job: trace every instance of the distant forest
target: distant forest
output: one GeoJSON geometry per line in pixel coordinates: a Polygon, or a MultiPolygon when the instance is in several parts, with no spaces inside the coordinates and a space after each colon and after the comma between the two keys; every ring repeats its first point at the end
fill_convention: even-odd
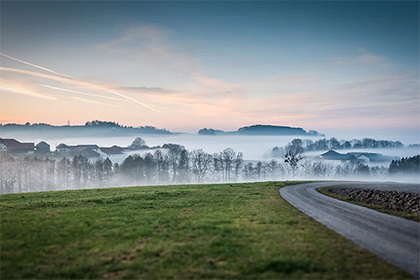
{"type": "MultiPolygon", "coordinates": [[[[334,150],[357,149],[368,149],[391,148],[404,148],[405,146],[402,142],[398,141],[381,140],[377,140],[370,138],[365,138],[361,140],[355,139],[349,141],[347,140],[342,140],[340,141],[333,137],[334,138],[327,139],[325,138],[314,141],[310,139],[302,140],[302,145],[305,152],[318,151],[334,150]]],[[[283,147],[276,147],[271,150],[267,156],[277,158],[283,157],[283,147]]],[[[409,145],[415,147],[417,145],[409,145]]]]}
{"type": "Polygon", "coordinates": [[[87,134],[95,133],[99,132],[102,135],[119,135],[140,133],[141,134],[173,134],[166,129],[161,129],[151,126],[141,126],[137,127],[129,126],[124,126],[112,121],[104,121],[94,120],[86,122],[84,125],[68,125],[58,126],[42,123],[38,123],[30,124],[29,122],[25,124],[10,124],[0,125],[0,133],[23,133],[21,132],[30,133],[44,132],[47,133],[59,133],[68,134],[81,133],[81,137],[87,134]]]}
{"type": "Polygon", "coordinates": [[[420,166],[420,155],[416,155],[418,156],[408,157],[402,158],[398,160],[394,160],[390,163],[389,170],[389,174],[396,174],[403,173],[408,174],[410,173],[415,174],[419,174],[420,166]]]}
{"type": "Polygon", "coordinates": [[[226,131],[204,128],[199,130],[198,133],[200,135],[296,135],[317,136],[325,136],[322,134],[318,134],[318,132],[313,130],[306,131],[302,128],[298,127],[280,126],[270,125],[253,125],[251,126],[241,127],[236,131],[224,132],[226,131]]]}
{"type": "Polygon", "coordinates": [[[396,174],[414,174],[419,175],[419,156],[393,161],[389,167],[373,167],[360,163],[346,163],[336,164],[320,161],[309,161],[293,156],[296,161],[290,161],[287,157],[280,161],[272,160],[268,162],[245,162],[242,153],[229,148],[218,153],[210,154],[200,149],[191,151],[186,150],[183,146],[172,145],[167,153],[157,150],[153,153],[148,153],[143,156],[136,154],[128,156],[121,164],[113,163],[109,158],[92,161],[85,157],[80,155],[69,158],[55,159],[32,156],[15,156],[0,151],[0,193],[5,193],[54,190],[119,186],[165,184],[205,183],[228,182],[247,182],[273,180],[285,180],[294,178],[295,174],[300,178],[313,178],[326,179],[349,178],[353,176],[370,176],[382,178],[396,174]]]}

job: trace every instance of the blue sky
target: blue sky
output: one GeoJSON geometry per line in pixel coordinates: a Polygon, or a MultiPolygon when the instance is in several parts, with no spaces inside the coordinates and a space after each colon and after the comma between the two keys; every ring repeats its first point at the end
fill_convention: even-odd
{"type": "Polygon", "coordinates": [[[90,119],[110,119],[131,125],[154,125],[171,129],[194,129],[204,127],[235,129],[240,126],[258,123],[299,126],[309,129],[328,130],[339,129],[401,129],[419,131],[419,3],[415,1],[219,1],[135,1],[119,2],[113,1],[5,2],[1,4],[1,54],[2,77],[0,122],[35,122],[64,123],[69,119],[76,123],[83,123],[90,119]],[[73,77],[71,81],[38,74],[58,75],[21,62],[23,61],[73,77]]]}

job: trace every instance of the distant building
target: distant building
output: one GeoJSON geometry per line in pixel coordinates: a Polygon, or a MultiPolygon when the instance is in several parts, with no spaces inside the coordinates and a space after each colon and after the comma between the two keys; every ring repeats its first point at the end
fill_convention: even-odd
{"type": "Polygon", "coordinates": [[[113,157],[125,155],[123,153],[123,148],[115,145],[111,147],[102,147],[100,148],[100,152],[102,153],[104,157],[113,157]]]}
{"type": "Polygon", "coordinates": [[[86,144],[71,146],[61,143],[56,147],[56,151],[59,155],[71,157],[79,155],[85,156],[91,160],[102,158],[111,158],[117,161],[121,159],[126,155],[123,153],[124,149],[122,147],[115,145],[111,147],[100,147],[95,144],[86,144]]]}
{"type": "Polygon", "coordinates": [[[69,146],[65,144],[62,143],[60,144],[56,147],[56,151],[61,154],[66,154],[72,152],[70,151],[76,147],[74,146],[69,146]]]}
{"type": "Polygon", "coordinates": [[[345,161],[357,161],[356,157],[353,155],[345,154],[341,154],[333,150],[329,150],[329,151],[319,156],[320,159],[328,160],[345,161]]]}
{"type": "Polygon", "coordinates": [[[99,158],[101,157],[99,153],[95,151],[88,147],[75,147],[71,152],[71,154],[75,156],[77,155],[81,155],[85,157],[90,159],[95,158],[99,158]]]}
{"type": "Polygon", "coordinates": [[[99,150],[99,146],[95,144],[80,145],[72,146],[67,145],[63,143],[61,143],[56,147],[56,151],[61,154],[67,154],[71,153],[77,148],[81,149],[79,148],[88,148],[96,152],[97,151],[99,150]]]}
{"type": "Polygon", "coordinates": [[[369,163],[370,162],[370,158],[364,155],[360,155],[356,157],[357,159],[365,163],[369,163]]]}
{"type": "Polygon", "coordinates": [[[355,152],[351,152],[347,154],[351,154],[354,155],[357,159],[364,160],[366,163],[371,162],[383,162],[390,161],[395,158],[389,156],[385,156],[381,154],[377,153],[369,153],[355,152]]]}
{"type": "Polygon", "coordinates": [[[22,143],[14,139],[6,139],[0,138],[0,150],[15,154],[33,154],[34,152],[34,143],[22,143]]]}
{"type": "Polygon", "coordinates": [[[353,152],[350,152],[346,154],[341,154],[333,150],[329,150],[329,151],[319,156],[320,159],[329,160],[343,161],[347,161],[357,163],[361,163],[382,162],[390,161],[394,158],[387,156],[383,156],[382,154],[376,153],[353,152]]]}
{"type": "Polygon", "coordinates": [[[43,141],[39,142],[35,147],[35,153],[38,154],[46,154],[50,153],[50,145],[47,143],[43,141]]]}
{"type": "Polygon", "coordinates": [[[94,151],[95,151],[99,150],[99,146],[95,144],[88,144],[86,145],[77,145],[76,148],[88,148],[94,151]]]}

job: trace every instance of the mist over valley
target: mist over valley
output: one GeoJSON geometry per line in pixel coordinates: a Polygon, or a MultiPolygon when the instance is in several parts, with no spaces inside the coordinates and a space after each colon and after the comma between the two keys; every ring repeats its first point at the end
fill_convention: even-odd
{"type": "Polygon", "coordinates": [[[175,1],[158,1],[1,1],[0,104],[0,279],[412,279],[420,279],[420,83],[419,0],[396,1],[175,1]]]}
{"type": "MultiPolygon", "coordinates": [[[[81,136],[75,134],[70,137],[60,138],[56,131],[51,139],[47,139],[49,131],[27,131],[28,126],[18,133],[19,139],[0,137],[1,154],[1,193],[68,189],[109,187],[133,185],[151,185],[243,182],[285,180],[350,180],[419,182],[419,160],[420,148],[418,144],[405,144],[398,140],[379,140],[370,138],[350,139],[329,138],[314,133],[302,135],[302,129],[295,130],[298,135],[273,135],[272,130],[266,135],[246,135],[234,133],[208,134],[173,133],[165,129],[157,129],[147,126],[148,130],[135,135],[130,127],[123,136],[112,134],[113,128],[101,129],[107,133],[92,137],[82,136],[99,131],[97,128],[83,127],[84,131],[81,136]],[[403,158],[407,159],[403,168],[398,166],[403,158]],[[45,137],[37,138],[44,133],[45,137]]],[[[13,131],[1,134],[12,135],[13,131]]],[[[271,129],[276,126],[263,126],[271,129]]],[[[74,129],[68,126],[67,130],[74,129]]]]}

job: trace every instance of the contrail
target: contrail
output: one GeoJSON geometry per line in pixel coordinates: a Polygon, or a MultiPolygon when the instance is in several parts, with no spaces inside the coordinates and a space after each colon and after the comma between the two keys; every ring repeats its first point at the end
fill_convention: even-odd
{"type": "MultiPolygon", "coordinates": [[[[162,112],[152,107],[137,100],[124,95],[114,91],[98,86],[99,85],[90,84],[91,86],[92,87],[120,96],[127,99],[135,102],[141,105],[157,112],[162,113],[162,112]]],[[[102,96],[100,95],[90,94],[77,91],[76,91],[54,87],[48,85],[38,84],[41,86],[46,87],[52,89],[60,90],[69,92],[74,93],[86,95],[91,96],[106,98],[110,98],[108,97],[102,96]]],[[[116,98],[112,98],[110,99],[114,99],[116,98]]]]}
{"type": "MultiPolygon", "coordinates": [[[[160,113],[175,119],[175,118],[168,114],[162,112],[146,104],[125,95],[109,89],[103,87],[92,83],[77,79],[65,74],[58,73],[52,70],[48,69],[46,70],[52,73],[64,76],[66,77],[61,77],[53,76],[48,74],[35,72],[31,71],[0,66],[0,71],[6,71],[32,75],[58,81],[69,84],[77,84],[81,85],[85,87],[95,88],[125,98],[138,104],[149,109],[160,113]]],[[[11,58],[23,63],[42,69],[46,69],[46,68],[39,66],[13,58],[11,58]]],[[[0,53],[1,55],[5,54],[0,53]]]]}
{"type": "Polygon", "coordinates": [[[38,86],[45,87],[50,89],[62,91],[66,92],[79,94],[82,95],[95,97],[104,98],[112,100],[114,100],[128,102],[127,100],[111,97],[101,95],[97,94],[93,94],[77,91],[63,88],[51,86],[44,84],[38,84],[38,86]]]}
{"type": "Polygon", "coordinates": [[[0,56],[1,55],[8,58],[22,63],[39,69],[52,73],[66,77],[74,79],[74,77],[61,73],[57,72],[47,68],[37,65],[21,60],[11,56],[5,54],[0,52],[0,56]]]}
{"type": "Polygon", "coordinates": [[[73,96],[72,96],[67,97],[69,98],[85,102],[89,102],[90,103],[102,105],[116,107],[122,107],[122,106],[111,104],[104,103],[92,100],[91,100],[84,98],[73,96]]]}
{"type": "Polygon", "coordinates": [[[141,105],[157,112],[162,113],[162,112],[148,105],[130,97],[126,96],[122,94],[105,88],[98,86],[95,85],[97,88],[122,97],[137,103],[141,105]]]}

